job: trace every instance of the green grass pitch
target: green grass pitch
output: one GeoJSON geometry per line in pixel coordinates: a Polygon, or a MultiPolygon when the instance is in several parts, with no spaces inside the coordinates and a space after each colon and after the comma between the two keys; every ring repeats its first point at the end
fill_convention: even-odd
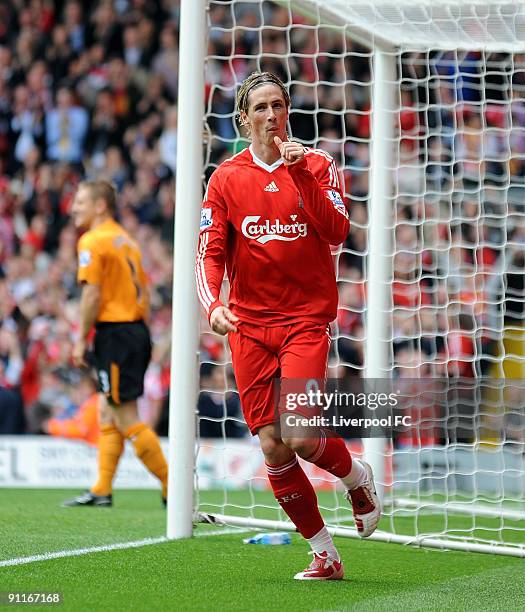
{"type": "MultiPolygon", "coordinates": [[[[284,611],[463,610],[523,610],[525,606],[525,559],[482,554],[425,550],[405,546],[338,538],[336,542],[345,563],[346,579],[341,582],[315,583],[294,581],[291,576],[308,564],[307,546],[296,534],[289,546],[254,546],[241,543],[245,533],[199,537],[130,549],[116,550],[34,562],[23,565],[0,567],[0,591],[61,592],[64,598],[60,609],[65,611],[132,610],[284,611]]],[[[0,490],[0,561],[58,551],[91,547],[158,537],[165,534],[166,511],[161,507],[159,494],[152,491],[116,491],[114,508],[60,508],[60,501],[77,492],[49,490],[0,490]]],[[[251,505],[250,495],[240,492],[228,492],[228,497],[236,506],[251,505]]],[[[201,502],[219,503],[222,494],[204,493],[201,502]]],[[[469,518],[458,519],[457,530],[469,529],[469,518]]],[[[430,528],[440,517],[430,517],[418,529],[430,528]]],[[[199,536],[217,527],[200,525],[196,531],[199,536]]],[[[487,531],[500,524],[498,520],[482,525],[487,531]]],[[[259,501],[270,504],[269,494],[261,493],[259,501]]],[[[409,533],[414,520],[406,520],[405,530],[409,533]]]]}

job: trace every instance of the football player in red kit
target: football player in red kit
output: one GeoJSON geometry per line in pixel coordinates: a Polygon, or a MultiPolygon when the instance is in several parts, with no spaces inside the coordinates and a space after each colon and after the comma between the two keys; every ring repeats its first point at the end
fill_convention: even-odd
{"type": "Polygon", "coordinates": [[[336,316],[338,295],[330,246],[342,243],[349,232],[349,221],[335,163],[326,152],[289,141],[286,132],[290,103],[289,94],[280,79],[271,73],[253,73],[242,84],[236,97],[241,124],[247,127],[252,141],[250,147],[222,163],[210,178],[202,207],[196,274],[199,297],[214,332],[228,336],[235,375],[245,419],[253,435],[258,435],[267,466],[268,477],[277,500],[312,549],[313,561],[307,569],[295,575],[295,579],[310,580],[343,579],[343,564],[319,512],[315,491],[298,462],[297,455],[341,479],[347,491],[359,535],[366,538],[376,529],[381,511],[370,466],[351,457],[342,439],[328,436],[320,429],[316,436],[293,435],[282,437],[275,411],[275,379],[325,379],[330,342],[329,324],[336,316]],[[229,305],[222,304],[219,298],[225,265],[230,283],[229,305]]]}

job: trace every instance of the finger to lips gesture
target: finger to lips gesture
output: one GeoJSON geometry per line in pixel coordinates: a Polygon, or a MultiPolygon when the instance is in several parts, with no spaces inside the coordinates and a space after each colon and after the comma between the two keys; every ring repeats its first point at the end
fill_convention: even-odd
{"type": "Polygon", "coordinates": [[[291,141],[283,141],[277,136],[274,137],[274,142],[278,148],[285,166],[289,166],[294,165],[300,162],[304,159],[304,148],[300,143],[291,141]]]}

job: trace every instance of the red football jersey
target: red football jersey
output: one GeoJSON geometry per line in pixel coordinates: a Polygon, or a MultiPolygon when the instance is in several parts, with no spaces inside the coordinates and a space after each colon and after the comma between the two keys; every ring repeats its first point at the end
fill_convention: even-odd
{"type": "Polygon", "coordinates": [[[199,298],[209,317],[216,307],[222,305],[219,299],[225,264],[230,285],[229,307],[239,320],[269,326],[282,325],[299,321],[326,323],[336,318],[338,296],[333,261],[329,246],[342,243],[349,232],[349,217],[343,200],[337,168],[331,156],[321,150],[305,148],[305,157],[302,163],[287,168],[281,158],[270,166],[257,158],[250,147],[222,163],[210,178],[201,213],[200,236],[196,267],[196,275],[199,298]]]}

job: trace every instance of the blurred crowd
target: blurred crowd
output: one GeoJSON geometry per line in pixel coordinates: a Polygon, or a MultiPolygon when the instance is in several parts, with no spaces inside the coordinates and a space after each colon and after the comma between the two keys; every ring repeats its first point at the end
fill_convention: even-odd
{"type": "MultiPolygon", "coordinates": [[[[119,221],[141,244],[152,293],[153,357],[140,407],[142,418],[165,434],[167,423],[177,130],[178,42],[179,0],[8,0],[0,4],[0,431],[4,430],[57,433],[91,440],[94,388],[90,375],[72,369],[70,357],[76,330],[79,289],[76,283],[76,233],[67,216],[77,183],[84,178],[102,177],[113,181],[119,192],[119,221]]],[[[437,53],[405,53],[399,63],[401,111],[396,118],[395,189],[392,193],[393,297],[392,364],[396,375],[468,376],[505,373],[503,326],[523,328],[523,248],[525,241],[525,55],[437,53]]],[[[307,145],[324,148],[335,157],[343,175],[352,224],[350,235],[336,257],[341,300],[329,373],[333,376],[362,375],[367,277],[366,269],[369,174],[371,52],[351,42],[340,27],[303,28],[304,19],[278,3],[211,2],[207,18],[210,25],[206,68],[205,179],[219,163],[248,144],[239,130],[234,108],[235,87],[254,69],[271,70],[291,85],[290,134],[307,145]]],[[[229,360],[225,341],[212,333],[203,319],[201,341],[202,378],[199,405],[202,435],[245,435],[230,368],[221,365],[229,360]]],[[[514,374],[524,366],[518,358],[514,374]]]]}
{"type": "Polygon", "coordinates": [[[119,220],[141,245],[152,294],[152,331],[154,350],[140,407],[142,419],[166,432],[166,407],[169,384],[169,368],[177,119],[178,20],[180,3],[172,1],[20,1],[14,0],[0,3],[0,387],[0,430],[5,419],[5,429],[55,433],[65,431],[93,441],[92,418],[96,413],[95,388],[90,375],[71,368],[71,350],[76,331],[79,289],[76,283],[76,244],[78,236],[69,219],[69,209],[79,180],[99,177],[111,180],[119,190],[119,220]]]}

